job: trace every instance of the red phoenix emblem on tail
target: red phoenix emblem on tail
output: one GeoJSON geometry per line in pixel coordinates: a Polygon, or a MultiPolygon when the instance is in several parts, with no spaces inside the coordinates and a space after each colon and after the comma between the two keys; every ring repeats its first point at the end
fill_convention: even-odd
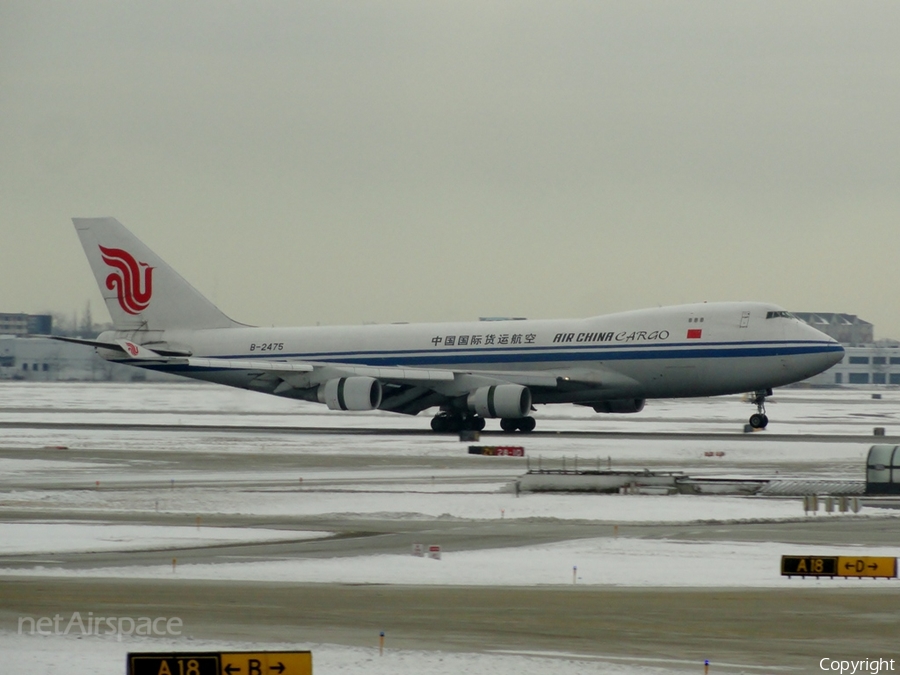
{"type": "Polygon", "coordinates": [[[106,281],[107,288],[116,291],[119,304],[123,310],[129,314],[138,314],[149,306],[152,293],[152,268],[147,263],[139,262],[129,253],[121,249],[99,246],[104,262],[116,270],[107,276],[106,281]]]}

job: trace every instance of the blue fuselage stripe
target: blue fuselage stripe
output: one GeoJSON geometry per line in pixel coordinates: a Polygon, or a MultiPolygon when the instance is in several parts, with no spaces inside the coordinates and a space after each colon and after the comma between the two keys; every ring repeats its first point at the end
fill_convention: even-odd
{"type": "Polygon", "coordinates": [[[428,353],[420,355],[358,356],[340,356],[320,359],[324,361],[338,360],[342,363],[357,365],[389,366],[476,363],[480,364],[521,362],[526,363],[544,362],[649,360],[763,357],[826,353],[836,350],[805,346],[781,346],[777,347],[759,347],[643,350],[573,350],[547,353],[544,349],[536,349],[526,352],[508,352],[428,353]]]}
{"type": "MultiPolygon", "coordinates": [[[[764,348],[768,350],[790,348],[795,349],[804,348],[810,351],[788,353],[824,353],[841,351],[841,347],[832,343],[817,341],[748,341],[744,342],[705,342],[701,344],[689,342],[666,344],[596,344],[570,343],[563,345],[510,345],[461,349],[449,347],[426,349],[382,350],[362,350],[319,352],[289,353],[270,351],[259,353],[241,353],[215,356],[215,358],[280,360],[287,359],[341,362],[354,358],[384,358],[391,356],[442,357],[448,355],[470,355],[479,356],[484,354],[511,353],[519,354],[539,352],[543,354],[585,352],[595,356],[603,353],[599,360],[622,357],[607,357],[604,352],[634,354],[636,350],[662,351],[666,353],[679,353],[687,349],[701,353],[713,349],[746,350],[764,348]]],[[[638,354],[633,358],[644,358],[638,354]]],[[[650,356],[646,358],[667,358],[650,356]]]]}
{"type": "MultiPolygon", "coordinates": [[[[669,345],[641,345],[617,346],[584,345],[560,347],[534,346],[456,350],[452,349],[360,351],[342,352],[240,354],[210,357],[226,359],[263,359],[267,361],[296,361],[342,363],[350,365],[391,366],[450,366],[460,364],[478,364],[486,367],[492,364],[626,361],[678,359],[722,359],[776,357],[794,355],[810,355],[840,352],[843,348],[834,342],[783,342],[708,343],[701,346],[684,343],[669,345]]],[[[164,369],[193,370],[194,366],[169,364],[164,369]]],[[[213,366],[196,368],[202,370],[219,370],[213,366]]],[[[133,365],[147,365],[135,360],[133,365]]]]}

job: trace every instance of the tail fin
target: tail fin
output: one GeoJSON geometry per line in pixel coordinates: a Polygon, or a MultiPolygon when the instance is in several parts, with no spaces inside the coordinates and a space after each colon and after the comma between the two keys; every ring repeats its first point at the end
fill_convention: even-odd
{"type": "Polygon", "coordinates": [[[120,223],[115,218],[73,218],[73,222],[116,329],[121,330],[149,329],[153,330],[178,329],[226,328],[238,325],[224,314],[120,223]]]}

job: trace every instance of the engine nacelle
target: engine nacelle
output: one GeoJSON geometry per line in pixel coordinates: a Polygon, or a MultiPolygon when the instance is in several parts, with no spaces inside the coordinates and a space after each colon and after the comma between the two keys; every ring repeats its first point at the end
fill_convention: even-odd
{"type": "Polygon", "coordinates": [[[592,404],[594,411],[600,413],[636,413],[641,411],[644,407],[645,399],[619,399],[614,400],[599,402],[592,404]]]}
{"type": "Polygon", "coordinates": [[[374,378],[362,376],[354,376],[329,380],[318,388],[317,395],[319,402],[325,403],[330,410],[357,411],[372,410],[378,408],[382,399],[382,388],[380,382],[374,378]]]}
{"type": "Polygon", "coordinates": [[[502,384],[483,387],[476,390],[468,395],[467,402],[469,409],[486,418],[521,418],[527,415],[531,408],[532,400],[530,390],[525,386],[513,384],[502,384]]]}

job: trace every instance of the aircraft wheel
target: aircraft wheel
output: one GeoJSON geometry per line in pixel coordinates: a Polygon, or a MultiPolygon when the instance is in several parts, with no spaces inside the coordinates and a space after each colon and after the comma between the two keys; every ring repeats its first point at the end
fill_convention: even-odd
{"type": "Polygon", "coordinates": [[[441,414],[437,414],[431,421],[431,427],[434,432],[441,433],[445,432],[449,430],[448,419],[447,415],[441,414]]]}
{"type": "Polygon", "coordinates": [[[768,419],[766,415],[759,413],[751,415],[749,422],[750,426],[755,429],[764,429],[768,423],[768,419]]]}
{"type": "Polygon", "coordinates": [[[518,420],[518,429],[523,432],[528,433],[534,430],[536,425],[536,422],[534,418],[529,416],[527,416],[518,420]]]}
{"type": "Polygon", "coordinates": [[[508,433],[516,431],[518,428],[518,424],[519,420],[510,418],[502,418],[500,421],[500,426],[503,431],[508,433]]]}
{"type": "Polygon", "coordinates": [[[479,416],[474,416],[469,419],[469,429],[476,431],[482,431],[485,427],[486,422],[484,418],[479,416]]]}
{"type": "Polygon", "coordinates": [[[446,431],[453,433],[457,433],[462,430],[467,428],[466,421],[461,417],[454,415],[448,415],[446,419],[446,431]]]}

